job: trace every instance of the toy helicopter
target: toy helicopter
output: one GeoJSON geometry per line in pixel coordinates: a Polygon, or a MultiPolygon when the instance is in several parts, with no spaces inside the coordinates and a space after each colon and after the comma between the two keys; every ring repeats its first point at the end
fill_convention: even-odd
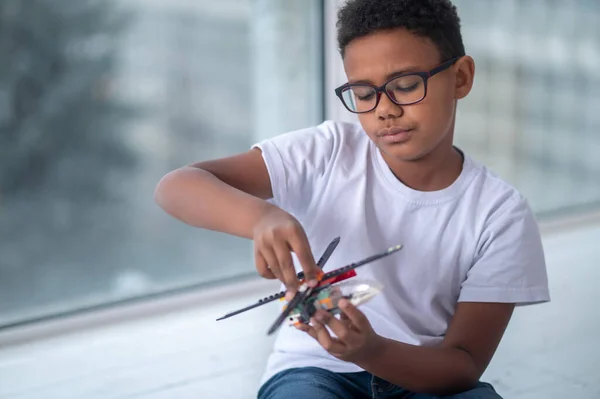
{"type": "MultiPolygon", "coordinates": [[[[397,245],[388,249],[384,252],[368,257],[362,260],[320,275],[318,279],[318,284],[314,287],[309,287],[305,281],[303,272],[298,273],[297,277],[301,280],[299,288],[295,295],[284,308],[282,312],[269,329],[267,335],[273,334],[286,319],[290,325],[308,324],[318,307],[335,315],[341,313],[337,305],[342,298],[349,300],[353,305],[357,306],[367,301],[380,292],[382,288],[378,283],[366,282],[334,284],[350,278],[356,276],[356,268],[389,255],[402,249],[403,245],[397,245]]],[[[278,299],[282,300],[285,295],[285,291],[280,292],[266,297],[251,305],[229,313],[217,319],[217,321],[222,320],[278,299]]],[[[340,241],[340,237],[336,237],[328,246],[317,263],[318,268],[322,269],[340,241]]]]}

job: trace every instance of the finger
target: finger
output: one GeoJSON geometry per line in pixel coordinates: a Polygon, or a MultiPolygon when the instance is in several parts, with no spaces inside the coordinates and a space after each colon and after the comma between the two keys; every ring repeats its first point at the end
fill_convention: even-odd
{"type": "Polygon", "coordinates": [[[317,266],[311,251],[309,243],[305,233],[300,227],[290,240],[290,244],[292,251],[296,254],[304,272],[305,277],[305,281],[314,283],[320,271],[319,267],[317,266]]]}
{"type": "Polygon", "coordinates": [[[281,239],[276,239],[274,243],[273,249],[277,258],[281,273],[284,279],[287,290],[293,294],[297,289],[299,281],[296,274],[289,246],[288,246],[287,242],[281,239]]]}
{"type": "Polygon", "coordinates": [[[317,332],[315,329],[315,328],[308,324],[302,324],[298,326],[295,327],[298,329],[306,333],[318,342],[318,337],[317,332]]]}
{"type": "Polygon", "coordinates": [[[278,279],[283,282],[283,276],[280,270],[277,258],[271,248],[267,246],[263,246],[260,250],[260,254],[265,260],[270,270],[275,276],[278,279]]]}
{"type": "Polygon", "coordinates": [[[321,309],[320,309],[315,313],[314,317],[317,321],[324,324],[328,326],[335,335],[341,340],[345,342],[351,341],[353,336],[357,333],[349,328],[349,323],[338,319],[330,313],[321,309]]]}
{"type": "Polygon", "coordinates": [[[296,294],[296,292],[294,291],[286,291],[285,296],[286,297],[284,297],[287,302],[289,302],[293,299],[296,294]]]}
{"type": "Polygon", "coordinates": [[[329,352],[336,353],[343,353],[347,347],[343,343],[336,339],[332,338],[324,324],[323,324],[313,317],[311,320],[312,327],[315,332],[316,339],[323,348],[329,352]]]}
{"type": "Polygon", "coordinates": [[[338,315],[340,315],[340,320],[348,326],[352,331],[359,332],[359,331],[352,323],[345,313],[342,312],[338,315]]]}
{"type": "Polygon", "coordinates": [[[315,339],[317,338],[316,333],[316,331],[310,325],[302,323],[295,325],[296,328],[301,331],[305,332],[315,339]]]}
{"type": "Polygon", "coordinates": [[[255,260],[256,268],[259,274],[260,275],[264,278],[269,279],[276,279],[276,277],[271,270],[268,265],[265,259],[259,251],[255,248],[255,260]]]}
{"type": "Polygon", "coordinates": [[[368,320],[364,314],[354,306],[351,302],[346,299],[341,299],[338,304],[338,306],[342,312],[350,321],[357,329],[362,331],[366,329],[370,328],[370,324],[368,320]]]}

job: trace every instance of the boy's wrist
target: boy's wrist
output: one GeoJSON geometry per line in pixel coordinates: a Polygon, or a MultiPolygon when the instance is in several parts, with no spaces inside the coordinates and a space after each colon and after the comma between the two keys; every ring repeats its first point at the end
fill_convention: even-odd
{"type": "Polygon", "coordinates": [[[266,200],[260,199],[258,199],[258,219],[259,219],[279,208],[266,200]]]}
{"type": "Polygon", "coordinates": [[[371,343],[368,348],[364,351],[364,355],[359,359],[353,363],[366,370],[369,369],[379,362],[383,355],[386,351],[389,345],[389,340],[386,338],[375,333],[375,336],[371,339],[371,343]]]}
{"type": "Polygon", "coordinates": [[[281,209],[265,200],[259,199],[257,197],[256,212],[256,216],[254,220],[254,224],[252,227],[253,232],[257,225],[266,217],[273,212],[278,210],[281,211],[281,209]]]}
{"type": "Polygon", "coordinates": [[[267,201],[262,199],[256,198],[257,201],[253,212],[254,214],[252,221],[251,231],[252,237],[256,236],[257,230],[261,230],[265,226],[260,226],[271,218],[276,218],[280,216],[287,218],[292,216],[284,210],[277,206],[267,201]]]}

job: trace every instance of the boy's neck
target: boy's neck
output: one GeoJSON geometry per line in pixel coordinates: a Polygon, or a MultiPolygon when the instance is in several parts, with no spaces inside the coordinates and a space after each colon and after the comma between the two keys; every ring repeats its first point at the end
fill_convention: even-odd
{"type": "Polygon", "coordinates": [[[441,143],[439,147],[426,156],[416,161],[401,161],[390,159],[383,153],[381,154],[392,172],[404,185],[418,191],[436,191],[444,189],[450,186],[460,175],[463,165],[463,156],[460,151],[451,145],[448,147],[441,143]]]}

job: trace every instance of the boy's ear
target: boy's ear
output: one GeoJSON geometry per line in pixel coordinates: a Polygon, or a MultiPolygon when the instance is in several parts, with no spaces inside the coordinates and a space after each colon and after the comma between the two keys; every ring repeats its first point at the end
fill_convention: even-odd
{"type": "Polygon", "coordinates": [[[455,65],[456,74],[455,83],[455,99],[461,99],[467,96],[471,90],[473,85],[475,69],[474,60],[469,56],[464,56],[459,59],[455,65]]]}

